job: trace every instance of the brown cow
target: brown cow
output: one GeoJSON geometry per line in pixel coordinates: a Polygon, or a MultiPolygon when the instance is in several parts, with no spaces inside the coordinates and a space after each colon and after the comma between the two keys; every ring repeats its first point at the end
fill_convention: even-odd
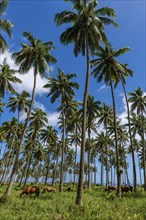
{"type": "Polygon", "coordinates": [[[121,185],[121,191],[122,193],[131,191],[132,192],[133,191],[133,187],[131,186],[121,185]]]}
{"type": "Polygon", "coordinates": [[[22,195],[25,194],[27,195],[25,196],[29,195],[28,196],[31,194],[35,193],[37,198],[38,195],[39,197],[40,190],[39,192],[39,187],[37,186],[27,186],[20,194],[20,199],[22,195]]]}
{"type": "Polygon", "coordinates": [[[48,192],[55,192],[55,188],[46,186],[43,188],[43,193],[47,191],[48,192]]]}
{"type": "Polygon", "coordinates": [[[118,189],[114,186],[111,185],[107,187],[106,186],[105,191],[106,191],[110,192],[115,190],[116,192],[117,190],[118,189]]]}

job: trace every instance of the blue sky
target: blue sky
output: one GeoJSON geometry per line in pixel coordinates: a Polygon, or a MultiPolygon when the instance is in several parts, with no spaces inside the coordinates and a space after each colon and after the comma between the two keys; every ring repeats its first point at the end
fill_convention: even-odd
{"type": "MultiPolygon", "coordinates": [[[[59,38],[61,33],[67,28],[65,24],[58,28],[54,22],[54,15],[66,9],[72,10],[72,5],[68,2],[64,2],[64,0],[43,0],[24,0],[26,1],[18,0],[9,0],[9,6],[3,18],[9,19],[14,25],[12,39],[8,39],[10,50],[1,56],[0,61],[7,55],[10,66],[16,68],[16,67],[10,57],[11,53],[20,49],[20,43],[25,41],[22,35],[23,31],[30,31],[36,38],[40,38],[44,41],[53,41],[56,48],[53,52],[53,54],[57,59],[57,64],[53,67],[52,76],[55,76],[57,68],[58,67],[66,73],[76,73],[77,75],[76,81],[80,84],[80,90],[76,92],[76,99],[82,101],[84,88],[86,67],[85,62],[85,58],[80,55],[80,56],[76,58],[73,53],[73,45],[64,46],[60,42],[59,38]]],[[[115,0],[111,1],[105,0],[99,0],[98,9],[106,5],[115,9],[117,13],[116,21],[119,25],[119,29],[109,25],[106,30],[107,35],[111,43],[115,49],[127,46],[131,47],[131,51],[119,58],[120,61],[124,63],[128,63],[130,68],[134,71],[134,77],[127,79],[127,91],[133,91],[140,85],[145,92],[146,90],[146,42],[145,44],[146,34],[145,24],[146,18],[146,5],[145,0],[138,1],[134,0],[120,0],[122,1],[115,0]]],[[[41,87],[48,81],[39,79],[38,78],[37,93],[35,98],[37,106],[40,106],[47,111],[49,122],[56,127],[57,117],[56,109],[58,105],[58,102],[52,105],[47,97],[47,92],[41,87]]],[[[103,83],[97,84],[96,80],[91,76],[90,85],[90,94],[95,96],[96,99],[112,105],[111,99],[110,88],[105,87],[103,83]]],[[[116,101],[117,111],[122,119],[126,114],[124,100],[121,95],[123,92],[121,86],[118,86],[115,92],[116,96],[116,101]]],[[[22,91],[22,89],[27,89],[30,93],[31,89],[32,77],[32,72],[29,74],[23,76],[24,84],[16,87],[18,91],[22,91]]],[[[1,120],[1,122],[11,118],[13,114],[8,114],[8,110],[6,109],[1,120]]],[[[6,103],[9,97],[8,93],[5,99],[6,103]]]]}

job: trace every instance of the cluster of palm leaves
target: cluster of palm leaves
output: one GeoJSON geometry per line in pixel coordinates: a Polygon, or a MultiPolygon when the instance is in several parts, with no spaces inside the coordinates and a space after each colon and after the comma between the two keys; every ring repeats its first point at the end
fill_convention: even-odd
{"type": "MultiPolygon", "coordinates": [[[[106,185],[117,183],[118,193],[120,197],[120,189],[121,181],[130,184],[128,173],[128,155],[132,154],[133,176],[133,182],[135,192],[137,188],[137,178],[135,156],[137,151],[139,166],[140,180],[142,184],[141,168],[144,172],[144,183],[146,191],[146,151],[145,147],[146,109],[146,97],[141,88],[138,88],[127,96],[125,86],[126,82],[126,78],[133,75],[133,71],[129,69],[127,64],[120,63],[116,58],[130,50],[127,46],[114,51],[106,36],[105,27],[110,24],[118,26],[114,20],[116,13],[114,9],[107,7],[97,9],[98,4],[97,0],[88,1],[86,0],[70,0],[73,5],[73,11],[64,11],[55,15],[55,21],[58,26],[67,23],[72,24],[61,34],[60,41],[65,45],[70,43],[74,43],[74,53],[76,57],[80,54],[86,57],[87,67],[84,94],[82,103],[75,101],[75,89],[79,89],[78,83],[74,81],[76,74],[72,73],[65,74],[59,67],[55,78],[48,76],[48,83],[44,86],[48,91],[48,95],[51,103],[58,101],[59,105],[57,109],[59,113],[59,129],[55,130],[50,124],[46,113],[41,109],[34,107],[36,84],[38,75],[45,78],[45,72],[49,67],[50,63],[56,64],[57,60],[53,57],[51,53],[55,48],[52,41],[43,43],[41,39],[37,39],[29,32],[24,32],[23,34],[28,43],[22,43],[20,51],[14,52],[13,55],[15,62],[19,67],[19,71],[11,69],[7,63],[6,58],[0,65],[0,114],[2,114],[5,107],[9,108],[11,112],[17,112],[17,118],[13,118],[9,121],[3,122],[0,128],[0,140],[5,151],[1,154],[0,164],[1,184],[7,180],[8,186],[5,195],[10,195],[14,181],[16,181],[25,186],[28,180],[38,182],[41,178],[45,185],[50,177],[53,186],[55,181],[59,181],[59,191],[62,192],[66,174],[70,176],[70,181],[74,183],[78,182],[78,186],[76,202],[78,205],[82,205],[83,184],[85,180],[89,189],[91,185],[91,178],[96,184],[97,160],[101,162],[101,185],[104,185],[103,175],[104,169],[106,172],[106,185]],[[91,73],[99,83],[103,80],[106,86],[110,86],[112,97],[112,105],[110,106],[97,100],[89,94],[89,81],[91,73]],[[127,107],[127,123],[125,124],[119,119],[116,111],[115,92],[116,87],[120,82],[122,85],[127,107]],[[26,73],[32,68],[34,71],[34,82],[31,95],[25,91],[20,94],[15,91],[14,86],[15,83],[23,83],[16,75],[26,73]],[[7,104],[3,102],[6,91],[12,94],[7,104]],[[20,118],[25,112],[26,118],[24,122],[20,122],[20,118]],[[81,148],[79,162],[78,159],[78,147],[81,148]]],[[[0,20],[0,28],[10,35],[12,24],[6,21],[0,20]]],[[[0,34],[0,50],[3,52],[6,48],[6,41],[0,34]]],[[[7,0],[3,0],[0,4],[0,14],[5,11],[7,4],[7,0]]]]}

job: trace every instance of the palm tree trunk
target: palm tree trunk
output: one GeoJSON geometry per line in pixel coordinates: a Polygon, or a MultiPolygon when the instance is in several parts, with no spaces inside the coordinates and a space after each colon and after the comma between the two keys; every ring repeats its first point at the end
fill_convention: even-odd
{"type": "Polygon", "coordinates": [[[101,161],[101,168],[100,181],[101,186],[103,186],[103,176],[104,170],[103,161],[101,161]]]}
{"type": "MultiPolygon", "coordinates": [[[[62,113],[63,119],[63,124],[62,139],[62,156],[61,161],[60,176],[59,191],[60,192],[64,191],[63,190],[64,178],[64,166],[65,152],[65,120],[64,109],[62,113]]],[[[62,99],[62,103],[63,105],[63,101],[62,99]]]]}
{"type": "Polygon", "coordinates": [[[109,182],[108,173],[108,150],[107,137],[107,119],[106,121],[105,127],[106,131],[106,187],[107,187],[109,182]]]}
{"type": "Polygon", "coordinates": [[[4,171],[3,171],[0,183],[0,187],[1,186],[5,179],[6,175],[9,162],[9,159],[11,151],[9,149],[8,155],[7,153],[5,164],[4,171]]]}
{"type": "Polygon", "coordinates": [[[143,121],[144,117],[142,112],[142,121],[143,119],[142,124],[142,137],[143,149],[143,153],[144,167],[144,191],[146,191],[146,147],[145,144],[146,146],[145,141],[145,136],[144,138],[145,134],[144,121],[144,119],[143,121]]]}
{"type": "Polygon", "coordinates": [[[23,186],[23,188],[25,188],[25,184],[26,185],[29,174],[30,167],[32,159],[32,153],[31,151],[31,155],[28,161],[26,170],[26,174],[23,186]]]}
{"type": "MultiPolygon", "coordinates": [[[[91,152],[90,145],[90,128],[88,128],[88,188],[89,190],[91,186],[91,182],[90,169],[90,156],[91,152]]],[[[90,120],[90,119],[89,118],[89,120],[90,120]]]]}
{"type": "Polygon", "coordinates": [[[27,168],[27,164],[26,164],[23,169],[22,175],[21,176],[20,181],[18,185],[18,187],[21,186],[23,178],[24,178],[26,169],[27,168]]]}
{"type": "Polygon", "coordinates": [[[120,168],[119,153],[118,145],[117,132],[117,128],[116,115],[116,111],[115,100],[113,87],[112,83],[111,74],[111,70],[109,70],[110,78],[110,83],[112,98],[113,105],[114,115],[114,120],[115,136],[115,142],[116,154],[116,158],[117,174],[117,196],[120,197],[121,197],[121,191],[120,187],[121,183],[121,172],[120,168]]]}
{"type": "Polygon", "coordinates": [[[77,143],[76,146],[75,155],[75,159],[74,172],[74,177],[73,190],[75,188],[76,176],[76,169],[77,155],[77,143]]]}
{"type": "Polygon", "coordinates": [[[34,101],[35,91],[36,86],[37,70],[35,70],[34,75],[34,83],[32,93],[32,98],[30,106],[27,117],[24,127],[22,134],[22,137],[21,138],[19,147],[17,151],[14,163],[11,174],[9,184],[8,182],[8,186],[5,192],[5,196],[9,196],[11,193],[12,188],[13,184],[17,169],[17,165],[18,163],[19,157],[21,150],[24,138],[28,124],[29,120],[33,105],[34,101]]]}
{"type": "Polygon", "coordinates": [[[136,193],[137,189],[137,181],[136,166],[134,153],[133,144],[131,129],[130,113],[128,100],[127,96],[126,91],[122,77],[121,76],[121,80],[124,93],[127,107],[128,124],[129,128],[130,144],[130,146],[132,155],[132,159],[133,171],[133,180],[134,190],[136,193]]]}
{"type": "Polygon", "coordinates": [[[82,136],[80,160],[79,180],[78,185],[76,201],[76,204],[81,206],[83,202],[83,190],[84,172],[84,157],[85,151],[86,133],[86,112],[87,106],[88,92],[89,88],[90,70],[90,65],[89,54],[88,37],[88,32],[86,28],[86,59],[87,63],[86,80],[84,93],[83,106],[83,110],[82,127],[82,136]]]}
{"type": "Polygon", "coordinates": [[[58,155],[56,161],[55,167],[53,172],[52,183],[51,185],[53,186],[54,184],[54,180],[55,182],[56,175],[58,164],[59,155],[59,151],[58,150],[58,155]]]}
{"type": "Polygon", "coordinates": [[[140,182],[140,186],[142,186],[142,178],[141,174],[140,161],[139,154],[137,152],[138,156],[138,162],[139,170],[140,182]]]}

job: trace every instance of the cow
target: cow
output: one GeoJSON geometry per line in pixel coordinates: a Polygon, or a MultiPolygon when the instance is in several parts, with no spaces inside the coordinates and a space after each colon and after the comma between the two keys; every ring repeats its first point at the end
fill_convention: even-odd
{"type": "Polygon", "coordinates": [[[130,186],[122,185],[121,186],[121,191],[122,193],[131,191],[132,192],[133,191],[133,187],[129,185],[130,186]]]}
{"type": "Polygon", "coordinates": [[[46,186],[44,186],[43,191],[43,193],[47,191],[48,192],[55,192],[55,188],[46,186]]]}
{"type": "Polygon", "coordinates": [[[113,191],[117,191],[117,188],[115,186],[109,185],[109,186],[105,188],[105,191],[109,192],[113,191]]]}
{"type": "Polygon", "coordinates": [[[39,192],[39,187],[37,186],[28,186],[20,193],[20,197],[21,199],[22,195],[26,194],[26,197],[28,195],[29,196],[31,194],[35,193],[37,198],[38,195],[39,197],[40,190],[39,192]]]}

